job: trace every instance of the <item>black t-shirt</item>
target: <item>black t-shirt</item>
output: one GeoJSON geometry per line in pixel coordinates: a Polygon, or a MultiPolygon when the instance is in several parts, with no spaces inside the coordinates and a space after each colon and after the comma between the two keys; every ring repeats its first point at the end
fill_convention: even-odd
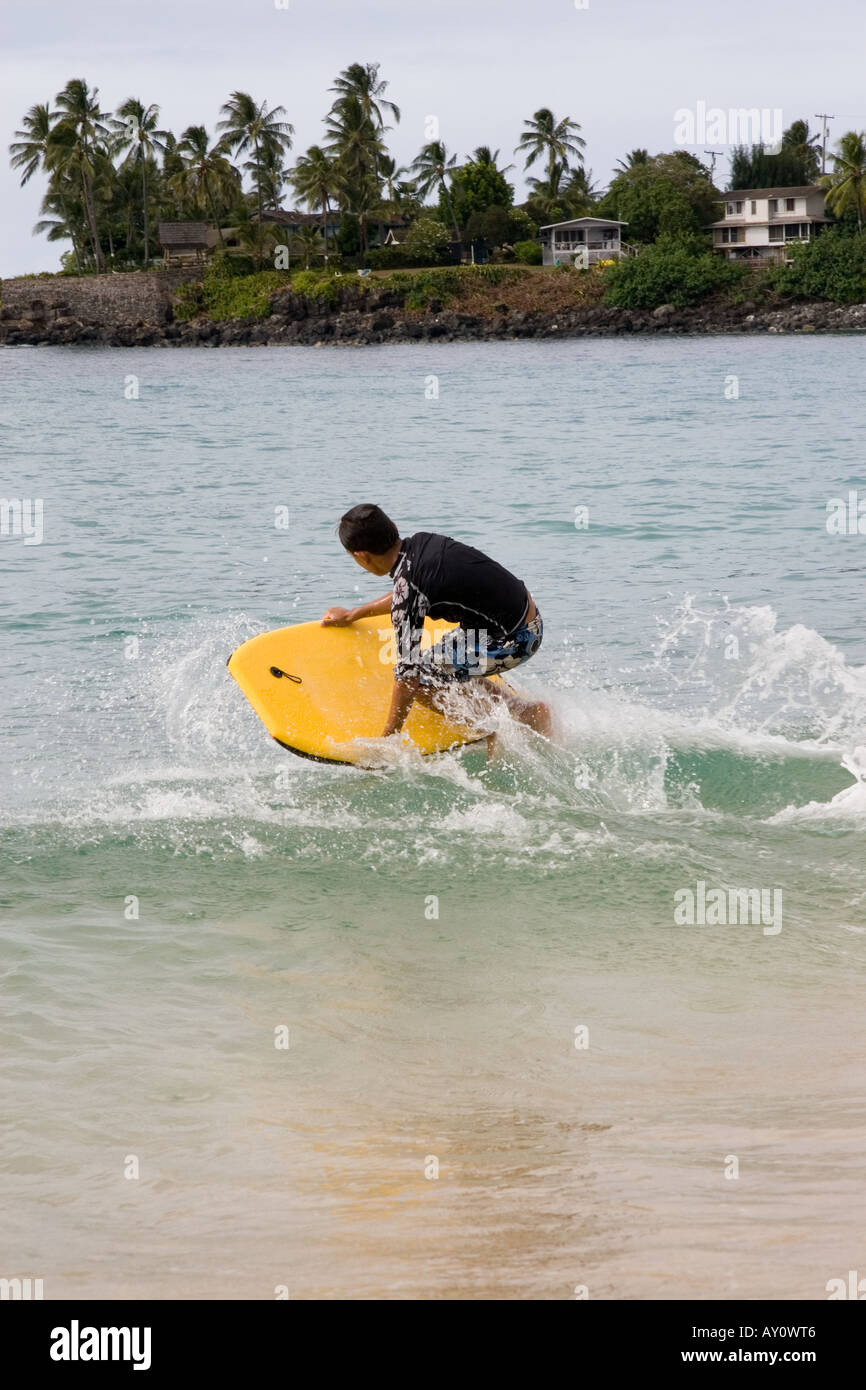
{"type": "Polygon", "coordinates": [[[390,572],[394,582],[391,614],[398,659],[395,665],[395,679],[404,679],[409,675],[418,650],[425,617],[438,618],[457,623],[463,628],[486,631],[488,642],[494,642],[511,634],[523,622],[530,601],[525,585],[509,571],[480,551],[448,537],[431,533],[419,532],[401,541],[400,554],[390,572]]]}

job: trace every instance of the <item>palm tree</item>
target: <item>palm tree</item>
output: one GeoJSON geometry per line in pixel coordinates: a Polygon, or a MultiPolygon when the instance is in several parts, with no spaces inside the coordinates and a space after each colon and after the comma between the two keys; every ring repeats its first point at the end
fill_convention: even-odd
{"type": "MultiPolygon", "coordinates": [[[[163,185],[169,195],[171,215],[179,219],[182,215],[182,207],[176,189],[172,184],[173,177],[182,171],[184,167],[183,159],[178,153],[178,137],[170,130],[165,137],[162,156],[162,179],[163,185]]],[[[169,211],[168,203],[165,212],[169,211]]]]}
{"type": "MultiPolygon", "coordinates": [[[[288,176],[289,171],[285,166],[285,152],[277,146],[267,144],[263,147],[261,160],[260,175],[263,202],[266,216],[268,211],[280,208],[283,188],[288,176]]],[[[243,167],[251,174],[255,172],[254,162],[250,160],[243,167]]]]}
{"type": "Polygon", "coordinates": [[[866,210],[866,133],[851,131],[843,135],[837,144],[837,151],[831,156],[834,166],[832,174],[820,177],[819,183],[827,189],[826,203],[837,217],[853,209],[857,212],[858,230],[863,231],[863,217],[866,210]]]}
{"type": "Polygon", "coordinates": [[[471,158],[471,162],[480,165],[490,166],[498,172],[504,175],[515,167],[513,164],[506,165],[501,170],[498,166],[499,150],[491,151],[490,147],[481,145],[473,151],[471,158]]]}
{"type": "Polygon", "coordinates": [[[85,79],[72,79],[56,98],[60,119],[53,127],[48,138],[49,159],[53,167],[73,163],[77,167],[97,272],[104,272],[105,262],[101,245],[94,201],[94,180],[100,155],[104,155],[105,143],[109,134],[105,121],[105,113],[99,109],[97,88],[91,92],[85,79]]]}
{"type": "Polygon", "coordinates": [[[537,158],[547,156],[548,190],[551,197],[555,197],[562,174],[570,168],[569,159],[574,158],[581,164],[583,157],[581,151],[586,142],[578,133],[581,127],[567,116],[558,121],[550,109],[541,107],[529,121],[525,121],[525,129],[514,152],[526,152],[525,169],[530,168],[537,158]]]}
{"type": "Polygon", "coordinates": [[[594,181],[592,170],[587,170],[582,166],[573,171],[562,189],[561,196],[566,209],[571,216],[581,216],[591,213],[599,199],[599,190],[594,181]]]}
{"type": "MultiPolygon", "coordinates": [[[[23,119],[21,129],[14,132],[16,138],[9,146],[11,168],[22,170],[20,186],[26,185],[34,174],[41,169],[51,173],[51,134],[59,114],[47,104],[33,104],[23,119]]],[[[66,239],[71,241],[77,271],[81,273],[81,262],[76,231],[69,210],[73,193],[68,180],[51,175],[48,191],[42,200],[41,213],[54,213],[52,218],[42,218],[34,228],[34,234],[46,233],[51,241],[66,239]]]]}
{"type": "Polygon", "coordinates": [[[291,148],[294,127],[280,117],[285,116],[285,107],[279,106],[269,110],[265,101],[257,104],[249,94],[235,91],[221,109],[222,119],[216,128],[224,132],[223,139],[227,148],[236,153],[252,152],[252,158],[247,167],[253,170],[257,197],[258,217],[261,222],[263,210],[265,152],[269,163],[278,152],[282,154],[291,148]]]}
{"type": "Polygon", "coordinates": [[[134,257],[135,228],[137,216],[141,206],[141,193],[138,172],[131,160],[125,160],[118,169],[114,183],[114,196],[112,202],[112,211],[116,219],[123,224],[124,243],[127,262],[131,264],[134,257]]]}
{"type": "Polygon", "coordinates": [[[423,198],[429,195],[433,188],[437,188],[444,200],[450,215],[455,239],[460,240],[460,232],[457,225],[452,202],[446,181],[446,175],[456,167],[457,155],[449,157],[444,142],[434,141],[423,146],[418,156],[410,166],[415,175],[415,185],[418,195],[423,198]]]}
{"type": "Polygon", "coordinates": [[[406,184],[400,182],[400,176],[408,172],[405,168],[397,166],[395,158],[386,154],[381,157],[379,163],[379,173],[382,184],[382,189],[388,201],[397,205],[404,194],[406,189],[406,184]]]}
{"type": "Polygon", "coordinates": [[[334,105],[327,119],[325,150],[335,159],[341,206],[358,218],[361,251],[367,250],[367,221],[380,200],[378,170],[385,151],[380,134],[371,118],[365,114],[360,98],[345,95],[334,105]]]}
{"type": "Polygon", "coordinates": [[[309,225],[300,229],[292,238],[292,246],[304,259],[304,265],[306,269],[310,268],[311,261],[314,257],[325,255],[325,243],[319,228],[309,225]]]}
{"type": "Polygon", "coordinates": [[[241,191],[241,176],[227,156],[222,141],[211,146],[205,126],[190,126],[185,130],[176,146],[176,155],[182,162],[182,167],[168,179],[170,189],[183,199],[188,199],[194,206],[208,210],[222,240],[221,219],[218,207],[224,210],[229,208],[239,199],[241,191]]]}
{"type": "Polygon", "coordinates": [[[312,145],[305,155],[300,156],[294,168],[289,174],[289,180],[296,194],[311,211],[321,208],[322,218],[322,237],[326,265],[328,258],[328,221],[331,199],[339,195],[341,185],[335,160],[318,145],[312,145]]]}
{"type": "Polygon", "coordinates": [[[554,191],[550,192],[549,179],[531,178],[527,181],[530,189],[527,205],[532,217],[541,224],[562,220],[565,214],[565,203],[559,191],[559,184],[561,180],[561,166],[556,166],[554,173],[554,191]]]}
{"type": "Polygon", "coordinates": [[[399,123],[402,114],[396,104],[383,98],[389,82],[378,78],[379,63],[353,63],[338,76],[331,90],[337,93],[336,107],[345,98],[359,102],[363,114],[380,134],[388,127],[384,125],[381,108],[386,107],[395,122],[399,123]]]}
{"type": "Polygon", "coordinates": [[[812,134],[807,120],[795,120],[789,128],[783,133],[781,146],[795,156],[802,164],[803,176],[806,182],[812,182],[819,174],[821,135],[812,134]]]}
{"type": "Polygon", "coordinates": [[[625,159],[617,161],[615,168],[623,172],[627,172],[639,165],[646,165],[649,161],[648,150],[641,148],[635,148],[626,155],[625,159]]]}
{"type": "Polygon", "coordinates": [[[68,174],[62,179],[58,177],[53,178],[41,202],[40,210],[43,215],[33,228],[33,234],[46,234],[49,241],[70,240],[76,269],[79,275],[83,273],[82,257],[79,249],[80,241],[86,240],[87,226],[80,194],[68,174]]]}
{"type": "Polygon", "coordinates": [[[49,137],[58,114],[47,104],[34,104],[23,118],[22,129],[14,132],[16,138],[9,146],[11,168],[24,169],[19,184],[23,187],[36,172],[47,167],[49,137]]]}
{"type": "Polygon", "coordinates": [[[111,123],[116,132],[115,146],[118,152],[129,151],[127,158],[133,163],[139,163],[141,168],[144,242],[144,267],[149,264],[148,188],[147,183],[148,162],[153,160],[155,150],[164,153],[167,132],[158,128],[159,106],[152,104],[146,107],[137,99],[131,97],[119,107],[116,116],[111,123]]]}
{"type": "Polygon", "coordinates": [[[253,216],[248,207],[244,206],[238,210],[235,219],[235,233],[239,246],[252,254],[256,263],[256,269],[260,270],[265,258],[273,258],[276,247],[281,244],[282,230],[277,224],[253,216]]]}

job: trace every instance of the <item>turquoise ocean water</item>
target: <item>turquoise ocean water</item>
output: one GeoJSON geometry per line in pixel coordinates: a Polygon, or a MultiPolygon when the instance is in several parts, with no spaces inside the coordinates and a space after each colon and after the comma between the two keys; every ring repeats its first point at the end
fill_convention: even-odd
{"type": "Polygon", "coordinates": [[[47,1296],[300,1298],[571,1298],[579,1285],[593,1298],[824,1298],[827,1280],[866,1268],[862,1196],[866,801],[866,536],[827,533],[827,501],[866,491],[861,416],[862,342],[843,338],[717,339],[343,349],[0,351],[2,496],[43,500],[42,544],[0,536],[3,750],[0,772],[3,1275],[42,1277],[47,1296]],[[496,757],[399,758],[386,773],[310,765],[274,745],[225,671],[226,656],[245,638],[382,592],[341,551],[333,529],[342,510],[361,499],[380,502],[404,529],[439,529],[486,549],[526,580],[545,618],[545,646],[515,684],[547,694],[559,723],[556,745],[504,725],[496,757]],[[780,892],[774,922],[678,922],[676,903],[711,889],[780,892]]]}

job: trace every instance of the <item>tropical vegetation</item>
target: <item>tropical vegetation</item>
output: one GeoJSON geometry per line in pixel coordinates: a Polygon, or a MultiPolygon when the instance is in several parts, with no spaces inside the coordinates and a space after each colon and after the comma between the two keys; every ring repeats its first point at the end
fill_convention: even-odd
{"type": "MultiPolygon", "coordinates": [[[[52,100],[30,106],[10,146],[10,159],[23,185],[39,175],[45,181],[37,232],[62,249],[61,264],[67,274],[153,267],[158,250],[158,223],[205,221],[219,250],[201,288],[187,297],[209,314],[246,296],[258,312],[272,275],[286,269],[321,277],[354,266],[386,270],[446,267],[470,247],[472,258],[535,267],[541,260],[538,228],[547,223],[593,214],[627,223],[627,241],[641,253],[603,271],[608,302],[637,307],[665,302],[684,304],[730,285],[737,270],[712,253],[706,227],[717,218],[721,195],[706,164],[684,149],[655,153],[637,146],[617,161],[607,189],[600,189],[585,161],[586,143],[576,118],[544,106],[525,119],[510,157],[484,144],[462,155],[433,132],[406,166],[399,165],[387,144],[402,115],[378,63],[350,63],[333,81],[319,139],[304,151],[294,150],[294,128],[286,108],[247,91],[231,91],[212,124],[193,124],[176,133],[165,127],[159,105],[146,94],[129,96],[114,110],[105,109],[98,90],[82,77],[71,79],[52,100]],[[526,200],[517,206],[513,178],[518,167],[527,184],[526,200]],[[230,283],[245,274],[257,280],[244,290],[230,283]],[[398,232],[393,245],[383,245],[388,227],[398,232]],[[295,221],[286,209],[293,203],[304,211],[295,221]]],[[[804,119],[788,126],[777,149],[741,146],[733,151],[729,188],[823,184],[828,212],[838,226],[806,246],[793,246],[793,265],[768,272],[779,292],[849,299],[865,294],[866,132],[848,131],[827,155],[827,174],[819,138],[804,119]]]]}

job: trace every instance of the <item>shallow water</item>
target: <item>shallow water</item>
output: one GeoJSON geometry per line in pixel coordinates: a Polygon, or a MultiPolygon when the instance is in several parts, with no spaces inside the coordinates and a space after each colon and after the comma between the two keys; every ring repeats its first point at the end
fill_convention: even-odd
{"type": "Polygon", "coordinates": [[[866,1265],[861,1231],[866,658],[862,619],[866,537],[827,535],[826,501],[865,486],[858,412],[862,347],[855,339],[602,341],[338,350],[0,350],[4,495],[44,498],[44,543],[2,537],[4,759],[0,767],[3,939],[4,1276],[43,1277],[46,1296],[270,1298],[283,1285],[293,1298],[569,1298],[580,1284],[595,1298],[824,1298],[826,1281],[866,1265]],[[547,694],[559,722],[555,747],[505,724],[492,762],[477,749],[427,762],[404,755],[385,773],[312,766],[272,744],[225,670],[225,657],[245,637],[382,591],[341,553],[333,531],[340,512],[357,500],[380,501],[405,529],[442,529],[487,549],[526,579],[545,617],[545,647],[516,683],[547,694]],[[778,916],[737,925],[678,923],[675,894],[710,889],[782,891],[778,916]]]}

